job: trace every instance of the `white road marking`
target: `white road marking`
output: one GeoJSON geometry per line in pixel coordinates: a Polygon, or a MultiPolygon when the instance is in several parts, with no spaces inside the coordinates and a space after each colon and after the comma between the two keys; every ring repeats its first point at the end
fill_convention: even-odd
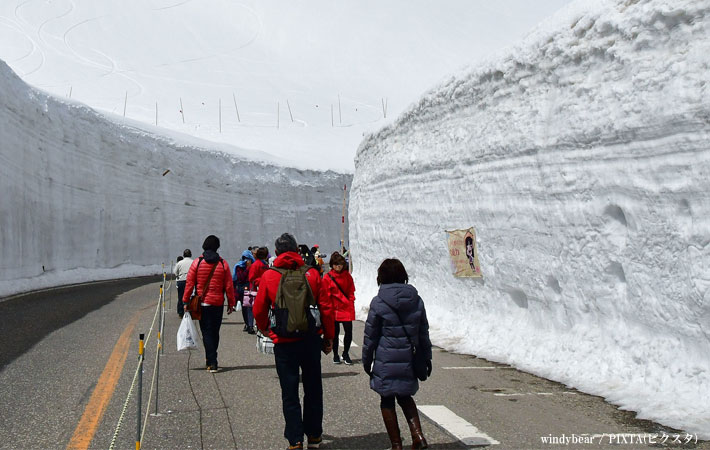
{"type": "Polygon", "coordinates": [[[461,370],[472,369],[489,370],[493,370],[497,368],[493,366],[465,366],[463,367],[442,367],[442,369],[447,370],[461,370]]]}
{"type": "Polygon", "coordinates": [[[501,443],[481,431],[471,424],[444,406],[442,405],[419,405],[418,408],[421,413],[436,423],[442,428],[455,437],[465,445],[470,446],[497,445],[501,443]]]}
{"type": "MultiPolygon", "coordinates": [[[[495,393],[492,395],[496,396],[503,397],[520,396],[533,395],[547,396],[551,396],[555,395],[555,393],[543,392],[539,392],[535,393],[495,393]]],[[[562,392],[562,394],[573,395],[577,395],[576,393],[572,392],[562,392]]]]}

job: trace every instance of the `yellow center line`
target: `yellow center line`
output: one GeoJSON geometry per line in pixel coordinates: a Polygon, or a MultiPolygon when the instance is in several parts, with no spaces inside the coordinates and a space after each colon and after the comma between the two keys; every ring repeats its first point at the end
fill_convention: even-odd
{"type": "Polygon", "coordinates": [[[67,447],[72,450],[88,449],[109,403],[121,374],[128,353],[131,336],[142,311],[138,311],[134,315],[118,340],[111,354],[92,394],[80,420],[67,447]]]}

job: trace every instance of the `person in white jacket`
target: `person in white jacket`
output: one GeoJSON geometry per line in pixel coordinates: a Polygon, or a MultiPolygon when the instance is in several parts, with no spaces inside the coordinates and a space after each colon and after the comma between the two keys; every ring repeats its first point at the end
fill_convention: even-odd
{"type": "Polygon", "coordinates": [[[183,259],[176,264],[173,271],[176,278],[176,285],[178,293],[177,310],[178,315],[182,318],[184,314],[184,305],[182,301],[188,272],[193,261],[192,254],[190,249],[185,249],[183,253],[183,259]]]}

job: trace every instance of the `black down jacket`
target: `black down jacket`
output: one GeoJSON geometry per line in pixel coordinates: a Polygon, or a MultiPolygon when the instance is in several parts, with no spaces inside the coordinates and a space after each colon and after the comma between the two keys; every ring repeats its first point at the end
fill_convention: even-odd
{"type": "Polygon", "coordinates": [[[406,284],[385,284],[380,287],[378,294],[371,302],[365,330],[362,358],[363,365],[367,367],[374,362],[370,384],[371,388],[382,396],[404,395],[414,395],[418,389],[418,381],[413,372],[411,347],[398,317],[392,308],[397,311],[410,337],[416,346],[418,352],[423,352],[429,361],[432,356],[432,348],[429,336],[429,327],[423,302],[413,286],[406,284]]]}

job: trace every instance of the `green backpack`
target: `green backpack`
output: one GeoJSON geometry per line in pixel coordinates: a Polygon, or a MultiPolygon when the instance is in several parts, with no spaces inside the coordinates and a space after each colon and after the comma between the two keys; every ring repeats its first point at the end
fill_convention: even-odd
{"type": "Polygon", "coordinates": [[[293,270],[288,269],[270,268],[282,274],[273,305],[269,312],[271,329],[276,335],[283,337],[300,337],[310,334],[317,333],[321,326],[320,313],[309,283],[305,274],[311,268],[305,265],[293,270]]]}

